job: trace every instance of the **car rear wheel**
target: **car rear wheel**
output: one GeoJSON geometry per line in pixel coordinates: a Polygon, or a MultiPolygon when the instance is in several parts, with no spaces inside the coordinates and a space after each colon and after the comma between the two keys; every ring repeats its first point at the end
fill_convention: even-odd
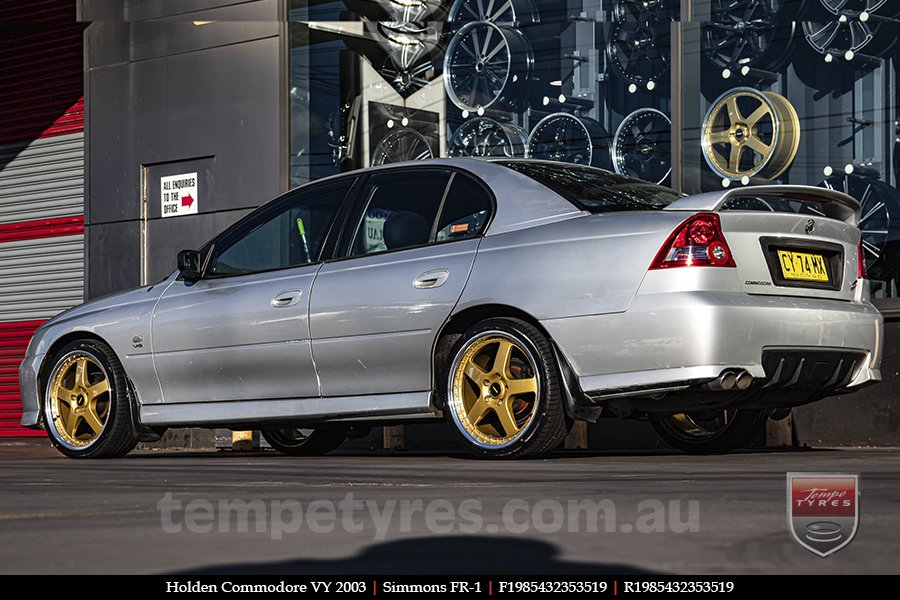
{"type": "Polygon", "coordinates": [[[660,437],[673,447],[692,453],[725,453],[747,446],[761,430],[766,420],[765,410],[744,409],[742,410],[731,410],[667,414],[656,418],[652,422],[660,437]]]}
{"type": "Polygon", "coordinates": [[[111,348],[98,340],[79,340],[66,345],[53,356],[45,390],[43,407],[44,421],[51,443],[64,455],[74,458],[92,458],[121,456],[127,454],[137,443],[131,423],[131,408],[126,377],[120,362],[111,348]]]}
{"type": "Polygon", "coordinates": [[[343,428],[333,427],[321,427],[317,428],[280,428],[265,429],[260,432],[272,448],[283,454],[294,456],[308,456],[325,454],[338,448],[346,440],[346,432],[343,428]]]}
{"type": "Polygon", "coordinates": [[[494,458],[544,455],[557,447],[567,434],[566,419],[559,382],[559,370],[550,343],[542,333],[530,324],[516,319],[499,318],[482,321],[470,328],[457,343],[448,371],[445,417],[452,431],[466,449],[479,457],[494,458]]]}

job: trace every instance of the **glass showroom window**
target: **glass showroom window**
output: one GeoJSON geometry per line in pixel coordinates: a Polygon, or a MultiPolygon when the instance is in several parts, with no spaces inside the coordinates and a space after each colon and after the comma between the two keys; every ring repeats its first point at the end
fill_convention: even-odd
{"type": "Polygon", "coordinates": [[[530,157],[597,166],[692,193],[773,182],[828,186],[845,191],[863,203],[863,245],[873,289],[882,310],[889,310],[896,295],[900,268],[900,202],[894,165],[898,96],[896,88],[900,3],[889,0],[695,0],[684,7],[679,0],[508,0],[329,1],[291,0],[291,165],[294,184],[352,168],[439,156],[530,157]]]}

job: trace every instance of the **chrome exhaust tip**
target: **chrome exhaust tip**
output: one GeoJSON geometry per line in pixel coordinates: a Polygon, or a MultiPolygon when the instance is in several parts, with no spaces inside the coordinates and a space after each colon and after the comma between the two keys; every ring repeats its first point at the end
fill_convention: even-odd
{"type": "Polygon", "coordinates": [[[707,388],[712,391],[730,391],[735,385],[737,378],[736,374],[729,370],[730,371],[725,371],[717,378],[711,381],[707,384],[707,388]]]}
{"type": "Polygon", "coordinates": [[[735,383],[735,387],[739,390],[745,390],[750,387],[753,381],[753,377],[748,371],[744,371],[739,374],[738,375],[735,383]]]}

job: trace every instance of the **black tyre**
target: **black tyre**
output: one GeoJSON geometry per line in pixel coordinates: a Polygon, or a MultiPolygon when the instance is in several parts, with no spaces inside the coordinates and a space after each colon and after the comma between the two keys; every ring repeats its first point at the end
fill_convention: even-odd
{"type": "Polygon", "coordinates": [[[131,404],[126,377],[122,365],[110,347],[98,340],[86,339],[67,344],[54,355],[49,364],[43,398],[43,418],[51,443],[64,455],[74,458],[94,458],[123,456],[133,449],[137,442],[132,425],[131,404]]]}
{"type": "Polygon", "coordinates": [[[317,428],[280,428],[264,429],[260,432],[272,448],[285,455],[298,456],[309,456],[326,454],[338,448],[346,440],[346,430],[340,427],[319,427],[317,428]]]}
{"type": "Polygon", "coordinates": [[[455,436],[467,450],[479,457],[494,458],[541,456],[555,449],[565,439],[567,424],[559,379],[559,370],[549,340],[532,325],[516,319],[496,318],[476,323],[460,338],[451,354],[446,385],[444,416],[455,436]]]}
{"type": "Polygon", "coordinates": [[[727,453],[747,446],[761,432],[766,420],[766,411],[757,409],[734,410],[667,414],[654,418],[652,422],[659,436],[670,445],[686,452],[702,454],[727,453]]]}

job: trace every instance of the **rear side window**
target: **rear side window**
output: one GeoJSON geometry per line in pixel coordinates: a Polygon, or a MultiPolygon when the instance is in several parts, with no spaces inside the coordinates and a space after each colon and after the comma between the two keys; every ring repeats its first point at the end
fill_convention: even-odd
{"type": "Polygon", "coordinates": [[[578,208],[593,213],[647,210],[660,210],[686,195],[669,188],[620,175],[592,167],[570,164],[543,162],[515,161],[496,161],[500,164],[527,176],[557,193],[568,200],[578,208]]]}
{"type": "Polygon", "coordinates": [[[344,251],[344,256],[357,256],[422,245],[430,241],[432,228],[437,217],[451,174],[446,171],[414,169],[415,170],[374,173],[367,179],[360,196],[360,209],[351,221],[351,234],[349,247],[344,251]]]}
{"type": "Polygon", "coordinates": [[[463,239],[477,236],[482,233],[487,223],[491,208],[491,200],[480,186],[467,177],[456,174],[453,179],[450,189],[445,200],[441,216],[437,226],[435,241],[443,241],[463,239]]]}

